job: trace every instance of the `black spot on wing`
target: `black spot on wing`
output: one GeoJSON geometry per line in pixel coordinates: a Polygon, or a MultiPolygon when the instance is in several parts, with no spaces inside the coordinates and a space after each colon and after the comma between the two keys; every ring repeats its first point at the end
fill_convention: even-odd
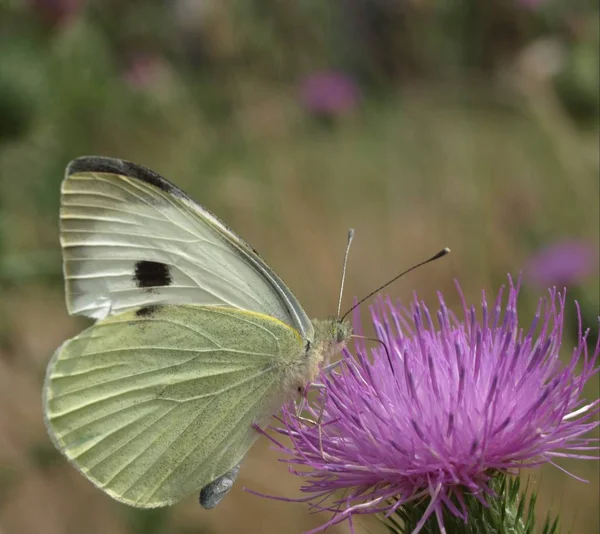
{"type": "Polygon", "coordinates": [[[158,262],[142,260],[136,263],[133,279],[138,288],[148,288],[169,286],[172,282],[172,277],[168,265],[158,262]]]}
{"type": "Polygon", "coordinates": [[[140,308],[136,310],[135,315],[138,317],[149,317],[153,315],[159,308],[159,306],[157,305],[149,305],[140,308]]]}
{"type": "Polygon", "coordinates": [[[113,158],[94,156],[85,156],[76,159],[69,163],[66,173],[68,177],[73,174],[86,172],[107,173],[122,175],[148,183],[165,192],[173,195],[187,197],[184,193],[170,182],[153,171],[140,165],[124,160],[113,158]]]}

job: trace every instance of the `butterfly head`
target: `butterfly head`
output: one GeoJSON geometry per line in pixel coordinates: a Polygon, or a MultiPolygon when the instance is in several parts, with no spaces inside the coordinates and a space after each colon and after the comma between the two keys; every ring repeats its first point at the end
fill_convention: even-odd
{"type": "Polygon", "coordinates": [[[315,338],[313,344],[315,350],[326,364],[331,360],[331,358],[345,347],[347,341],[353,333],[352,325],[347,321],[334,318],[323,320],[313,320],[313,324],[315,329],[315,338]]]}
{"type": "Polygon", "coordinates": [[[344,347],[346,342],[353,333],[353,329],[351,324],[347,321],[342,319],[334,318],[336,319],[332,319],[333,324],[332,329],[333,338],[335,341],[335,343],[339,345],[338,350],[340,350],[344,347]]]}

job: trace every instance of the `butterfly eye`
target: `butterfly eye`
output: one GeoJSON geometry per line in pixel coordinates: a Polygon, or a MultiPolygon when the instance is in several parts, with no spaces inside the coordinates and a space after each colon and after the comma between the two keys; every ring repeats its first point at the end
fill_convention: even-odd
{"type": "Polygon", "coordinates": [[[339,322],[335,324],[334,328],[333,337],[337,344],[345,342],[348,336],[348,333],[344,327],[344,323],[339,322]]]}

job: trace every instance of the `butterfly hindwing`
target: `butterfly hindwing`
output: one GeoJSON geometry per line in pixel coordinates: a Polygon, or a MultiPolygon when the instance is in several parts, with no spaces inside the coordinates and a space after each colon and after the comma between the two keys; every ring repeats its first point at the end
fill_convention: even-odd
{"type": "Polygon", "coordinates": [[[286,398],[281,386],[290,365],[303,357],[303,344],[299,333],[276,319],[255,313],[217,307],[180,305],[138,308],[100,321],[60,347],[49,364],[44,390],[46,421],[51,437],[58,448],[90,480],[118,500],[137,507],[156,507],[174,503],[191,493],[207,487],[205,499],[209,505],[222,497],[212,483],[232,474],[258,435],[252,426],[255,422],[263,426],[286,398]]]}
{"type": "Polygon", "coordinates": [[[73,161],[69,166],[61,190],[61,242],[63,253],[68,312],[95,318],[102,318],[138,307],[159,304],[192,304],[229,306],[273,316],[296,329],[306,339],[312,339],[314,328],[296,298],[281,280],[247,244],[207,210],[196,203],[174,185],[148,169],[122,160],[96,157],[84,157],[73,161]]]}

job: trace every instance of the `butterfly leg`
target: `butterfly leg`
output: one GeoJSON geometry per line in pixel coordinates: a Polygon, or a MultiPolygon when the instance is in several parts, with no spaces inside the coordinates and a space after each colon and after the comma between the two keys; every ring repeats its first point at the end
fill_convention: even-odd
{"type": "MultiPolygon", "coordinates": [[[[305,392],[303,396],[302,396],[298,405],[296,405],[296,413],[295,415],[298,420],[309,423],[315,423],[310,419],[306,418],[301,415],[307,405],[307,398],[305,392]]],[[[325,390],[326,388],[325,384],[314,383],[310,383],[306,389],[314,389],[325,390]]]]}
{"type": "MultiPolygon", "coordinates": [[[[306,394],[305,396],[306,389],[323,389],[326,387],[324,384],[316,383],[309,383],[307,388],[299,390],[303,395],[301,399],[300,404],[296,409],[296,415],[300,416],[301,412],[303,411],[306,404],[306,394]]],[[[339,360],[326,366],[321,369],[321,372],[328,374],[343,362],[343,360],[339,360]]]]}
{"type": "MultiPolygon", "coordinates": [[[[320,383],[310,383],[307,388],[323,390],[324,398],[321,404],[318,416],[316,421],[314,421],[301,415],[307,403],[306,393],[305,391],[300,401],[299,405],[296,406],[296,418],[300,421],[309,424],[318,425],[320,450],[322,457],[324,454],[322,443],[322,420],[325,404],[327,400],[327,389],[325,385],[320,383]]],[[[322,368],[321,373],[329,373],[332,371],[343,362],[343,360],[339,360],[322,368]]]]}
{"type": "Polygon", "coordinates": [[[206,509],[211,509],[218,505],[221,501],[231,489],[237,477],[241,465],[241,461],[231,470],[202,488],[199,497],[199,502],[202,507],[206,509]]]}
{"type": "MultiPolygon", "coordinates": [[[[321,454],[324,458],[325,454],[323,448],[322,442],[323,438],[322,429],[322,421],[325,405],[327,401],[327,387],[323,384],[313,383],[308,386],[311,388],[318,389],[323,391],[324,398],[321,404],[316,421],[302,416],[301,414],[305,404],[301,403],[297,408],[296,413],[296,418],[300,421],[306,424],[316,425],[318,427],[319,439],[319,446],[321,454]]],[[[302,401],[305,401],[306,397],[302,396],[302,401]]]]}
{"type": "Polygon", "coordinates": [[[322,372],[328,374],[338,366],[342,364],[343,360],[341,359],[329,364],[322,368],[322,372]]]}

